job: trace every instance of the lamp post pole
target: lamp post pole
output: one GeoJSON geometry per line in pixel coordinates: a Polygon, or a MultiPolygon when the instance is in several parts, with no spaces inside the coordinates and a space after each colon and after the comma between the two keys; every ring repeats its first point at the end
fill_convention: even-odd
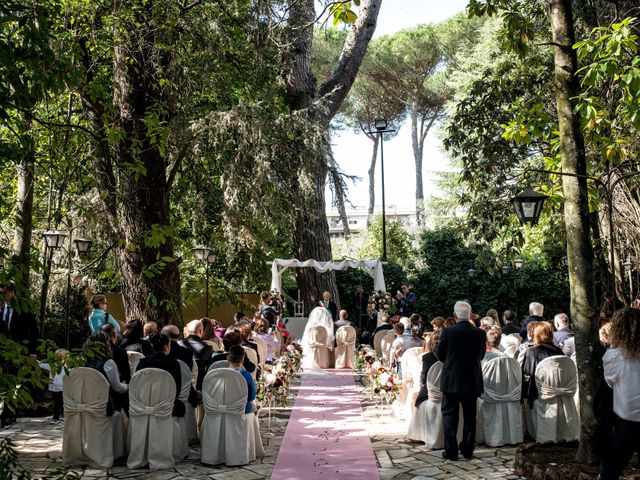
{"type": "MultiPolygon", "coordinates": [[[[610,264],[611,270],[610,279],[611,291],[615,296],[616,292],[615,258],[614,243],[615,238],[614,234],[613,219],[613,193],[616,187],[620,182],[636,175],[640,174],[640,171],[632,172],[621,176],[617,178],[609,185],[601,179],[587,175],[577,174],[567,172],[555,171],[540,169],[526,169],[522,174],[526,176],[529,173],[541,173],[575,177],[593,181],[605,190],[605,196],[608,210],[607,215],[609,226],[609,234],[610,264]]],[[[524,218],[520,216],[523,210],[521,206],[521,210],[517,212],[522,223],[529,222],[535,224],[541,212],[542,208],[536,208],[535,219],[524,218]]],[[[544,202],[547,196],[541,195],[542,199],[539,201],[544,202]]],[[[518,195],[514,201],[518,203],[518,195]]]]}
{"type": "Polygon", "coordinates": [[[49,281],[51,270],[53,251],[61,248],[67,235],[56,230],[52,230],[43,232],[44,244],[44,258],[45,268],[41,296],[39,318],[41,338],[44,338],[44,327],[49,281]]]}
{"type": "Polygon", "coordinates": [[[386,224],[386,213],[385,190],[384,163],[384,133],[393,132],[396,130],[392,129],[388,129],[388,121],[385,119],[375,119],[374,124],[375,132],[368,132],[371,133],[377,133],[380,137],[381,169],[382,195],[382,241],[383,247],[382,258],[383,262],[387,260],[386,224]]]}

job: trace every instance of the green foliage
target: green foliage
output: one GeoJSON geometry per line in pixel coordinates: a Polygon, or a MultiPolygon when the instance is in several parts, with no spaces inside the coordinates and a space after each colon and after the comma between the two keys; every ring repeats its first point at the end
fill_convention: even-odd
{"type": "MultiPolygon", "coordinates": [[[[386,235],[387,259],[390,263],[399,265],[406,269],[410,268],[412,264],[414,253],[411,234],[398,222],[386,220],[386,235]]],[[[359,249],[358,258],[368,258],[373,259],[382,258],[383,249],[382,236],[382,215],[374,216],[374,218],[364,235],[366,243],[359,249]]]]}
{"type": "Polygon", "coordinates": [[[512,270],[506,275],[500,274],[502,262],[495,259],[484,250],[465,244],[461,230],[453,227],[446,227],[432,231],[424,232],[421,238],[419,256],[426,266],[416,272],[415,276],[410,279],[417,297],[417,312],[429,319],[438,316],[449,316],[456,301],[463,299],[469,300],[475,312],[483,315],[490,307],[501,311],[507,309],[515,310],[517,305],[519,317],[527,314],[528,304],[533,301],[544,303],[548,316],[561,311],[568,311],[569,303],[568,280],[565,272],[559,261],[543,264],[534,257],[525,257],[525,266],[519,270],[512,270]],[[475,275],[469,279],[467,271],[472,268],[476,270],[475,275]]]}
{"type": "Polygon", "coordinates": [[[14,441],[9,437],[5,437],[0,438],[0,479],[29,480],[35,479],[42,480],[80,480],[80,475],[74,472],[69,472],[69,467],[61,466],[48,471],[44,474],[37,474],[37,478],[31,471],[21,465],[20,454],[14,441]]]}

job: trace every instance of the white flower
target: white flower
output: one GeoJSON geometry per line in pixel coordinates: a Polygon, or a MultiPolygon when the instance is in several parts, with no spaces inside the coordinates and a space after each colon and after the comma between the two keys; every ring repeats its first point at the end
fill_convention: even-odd
{"type": "Polygon", "coordinates": [[[276,375],[272,373],[269,373],[264,376],[264,382],[265,386],[268,386],[276,382],[277,377],[276,375]]]}

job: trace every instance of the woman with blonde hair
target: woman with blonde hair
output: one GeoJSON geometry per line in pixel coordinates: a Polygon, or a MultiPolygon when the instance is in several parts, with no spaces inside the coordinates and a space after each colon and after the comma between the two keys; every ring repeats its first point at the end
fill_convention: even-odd
{"type": "Polygon", "coordinates": [[[614,313],[609,334],[610,347],[603,357],[604,377],[606,382],[613,390],[613,410],[616,415],[609,450],[603,459],[600,469],[602,480],[618,479],[636,451],[640,456],[640,310],[625,308],[614,313]]]}

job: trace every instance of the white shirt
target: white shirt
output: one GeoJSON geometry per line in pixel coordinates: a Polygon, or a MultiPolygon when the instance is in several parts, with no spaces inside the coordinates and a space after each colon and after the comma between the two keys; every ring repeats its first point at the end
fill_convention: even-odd
{"type": "Polygon", "coordinates": [[[613,411],[621,418],[629,421],[640,422],[640,360],[634,359],[625,359],[620,348],[608,349],[603,358],[604,375],[607,384],[613,388],[613,411]]]}

